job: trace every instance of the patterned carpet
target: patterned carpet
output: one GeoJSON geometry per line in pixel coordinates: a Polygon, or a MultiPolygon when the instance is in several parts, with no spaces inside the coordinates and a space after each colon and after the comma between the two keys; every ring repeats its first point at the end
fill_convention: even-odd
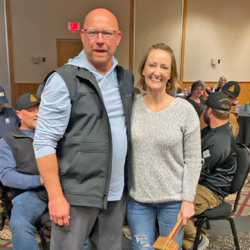
{"type": "MultiPolygon", "coordinates": [[[[215,237],[210,236],[209,238],[210,242],[209,246],[206,250],[230,250],[234,249],[234,243],[233,238],[231,234],[227,235],[225,235],[218,229],[215,237]]],[[[242,190],[241,197],[235,217],[246,216],[250,216],[250,175],[249,175],[244,186],[242,190]]],[[[240,247],[241,250],[249,250],[250,248],[250,225],[248,231],[246,232],[242,232],[237,228],[240,228],[240,225],[236,225],[237,229],[240,247]]],[[[5,249],[10,250],[12,249],[12,245],[11,241],[1,240],[0,238],[0,249],[5,249]]],[[[227,199],[226,198],[227,202],[233,203],[235,198],[235,195],[230,195],[227,199]]],[[[50,237],[50,232],[48,231],[44,231],[47,241],[49,241],[50,237]]],[[[9,229],[9,222],[10,221],[6,220],[4,229],[9,229]]],[[[40,239],[38,235],[37,238],[40,243],[40,239]]],[[[131,249],[132,250],[132,246],[131,249]]]]}
{"type": "MultiPolygon", "coordinates": [[[[209,237],[210,242],[209,246],[206,250],[230,250],[235,249],[234,244],[233,238],[232,234],[228,235],[220,236],[223,233],[218,230],[218,232],[216,232],[218,236],[213,237],[209,237]]],[[[241,198],[239,202],[237,210],[235,214],[235,217],[246,216],[250,216],[250,174],[249,174],[241,193],[241,198]]],[[[250,224],[247,231],[248,232],[240,232],[239,227],[241,230],[240,225],[236,225],[240,247],[241,250],[249,250],[250,248],[250,224]]],[[[226,199],[226,201],[230,203],[234,203],[235,197],[235,195],[229,195],[226,199]]],[[[228,227],[230,227],[229,225],[228,223],[228,227]]]]}
{"type": "MultiPolygon", "coordinates": [[[[250,215],[250,174],[249,174],[243,188],[241,192],[241,198],[238,204],[238,207],[236,212],[235,217],[244,216],[250,215]]],[[[226,199],[226,201],[230,203],[234,203],[235,197],[235,195],[229,195],[226,199]]]]}
{"type": "MultiPolygon", "coordinates": [[[[235,249],[234,245],[233,236],[231,235],[227,235],[225,236],[211,237],[209,238],[210,242],[209,247],[206,249],[209,250],[231,250],[235,249]]],[[[250,232],[246,233],[238,233],[238,237],[240,248],[242,250],[249,250],[250,248],[250,232]]]]}

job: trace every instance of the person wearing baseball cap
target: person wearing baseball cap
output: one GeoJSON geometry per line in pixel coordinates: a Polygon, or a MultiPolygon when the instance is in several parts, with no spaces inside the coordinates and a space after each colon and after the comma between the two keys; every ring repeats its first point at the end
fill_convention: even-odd
{"type": "Polygon", "coordinates": [[[228,98],[224,93],[220,92],[210,94],[206,102],[207,107],[218,110],[225,111],[230,111],[231,105],[231,104],[228,98]]]}
{"type": "Polygon", "coordinates": [[[16,102],[17,110],[17,114],[20,120],[21,120],[21,124],[20,129],[28,130],[32,130],[35,131],[36,126],[37,122],[40,100],[36,95],[29,93],[25,93],[21,95],[16,102]]]}
{"type": "Polygon", "coordinates": [[[3,136],[3,137],[0,141],[0,176],[3,186],[10,187],[15,197],[12,202],[13,206],[10,221],[10,225],[12,233],[12,243],[14,249],[20,249],[20,245],[24,249],[39,249],[34,229],[35,225],[47,208],[47,192],[43,186],[43,182],[38,170],[33,148],[33,142],[34,134],[37,122],[40,99],[36,95],[29,93],[25,93],[20,96],[17,101],[17,114],[21,123],[20,127],[15,128],[3,136]]]}
{"type": "Polygon", "coordinates": [[[228,96],[228,97],[230,101],[231,102],[237,99],[240,93],[241,89],[240,84],[236,81],[231,81],[227,82],[222,88],[221,91],[228,96]]]}
{"type": "MultiPolygon", "coordinates": [[[[209,95],[206,103],[207,107],[204,114],[205,121],[207,122],[208,126],[201,131],[201,142],[203,163],[200,177],[196,192],[195,201],[196,199],[195,210],[195,214],[202,214],[205,210],[214,208],[220,205],[229,192],[234,175],[237,167],[236,150],[236,142],[229,120],[231,104],[227,96],[221,92],[214,92],[209,95]]],[[[196,232],[196,228],[192,219],[190,219],[184,230],[184,249],[191,249],[195,240],[196,232]]],[[[208,239],[203,235],[200,240],[201,242],[206,240],[208,246],[208,239]]]]}
{"type": "Polygon", "coordinates": [[[20,111],[23,109],[29,109],[31,107],[36,105],[40,103],[40,99],[37,96],[30,93],[24,93],[26,94],[22,94],[18,99],[16,103],[17,107],[17,110],[20,111]]]}
{"type": "Polygon", "coordinates": [[[5,91],[3,87],[0,84],[0,138],[6,133],[11,130],[18,125],[19,125],[19,119],[17,115],[15,110],[9,107],[5,107],[5,104],[9,103],[7,98],[6,97],[5,91]]]}
{"type": "Polygon", "coordinates": [[[239,130],[239,125],[237,120],[239,116],[239,114],[237,110],[238,97],[240,93],[241,89],[240,84],[236,81],[229,81],[222,87],[221,91],[225,94],[226,94],[231,104],[230,114],[229,121],[232,126],[233,132],[236,138],[237,134],[238,136],[239,130]]]}
{"type": "MultiPolygon", "coordinates": [[[[239,125],[237,120],[239,115],[237,111],[237,107],[236,102],[241,90],[239,83],[235,81],[230,81],[223,85],[223,86],[219,92],[224,93],[227,97],[230,102],[231,106],[229,118],[229,123],[231,124],[234,136],[236,137],[239,131],[239,125]]],[[[204,119],[204,111],[200,117],[200,126],[201,130],[207,126],[204,119]]]]}

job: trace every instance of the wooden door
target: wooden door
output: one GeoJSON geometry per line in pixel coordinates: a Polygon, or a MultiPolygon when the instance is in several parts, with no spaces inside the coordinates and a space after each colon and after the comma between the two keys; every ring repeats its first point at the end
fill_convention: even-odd
{"type": "Polygon", "coordinates": [[[70,58],[73,58],[78,55],[83,48],[83,46],[81,40],[77,40],[57,40],[57,66],[60,67],[67,63],[70,58]]]}

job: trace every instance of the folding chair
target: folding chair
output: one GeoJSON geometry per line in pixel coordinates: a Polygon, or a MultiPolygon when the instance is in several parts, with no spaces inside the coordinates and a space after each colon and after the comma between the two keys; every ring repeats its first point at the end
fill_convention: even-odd
{"type": "Polygon", "coordinates": [[[234,177],[232,183],[229,194],[233,194],[237,192],[235,201],[233,205],[229,203],[223,201],[221,205],[213,209],[207,210],[201,214],[194,216],[198,219],[197,224],[197,231],[193,249],[197,250],[202,229],[203,223],[207,223],[208,226],[210,220],[228,220],[230,223],[236,249],[238,250],[240,249],[236,230],[234,221],[232,217],[236,212],[242,188],[243,187],[250,170],[250,152],[248,148],[244,144],[238,143],[237,146],[237,169],[234,177]]]}

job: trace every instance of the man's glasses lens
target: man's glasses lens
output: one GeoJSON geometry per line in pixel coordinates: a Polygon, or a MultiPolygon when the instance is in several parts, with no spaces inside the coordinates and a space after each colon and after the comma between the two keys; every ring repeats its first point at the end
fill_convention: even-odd
{"type": "Polygon", "coordinates": [[[111,40],[113,39],[115,34],[118,31],[112,30],[103,30],[101,31],[88,29],[84,29],[85,32],[88,38],[92,40],[92,39],[96,39],[99,33],[102,33],[103,38],[106,40],[111,40]]]}

